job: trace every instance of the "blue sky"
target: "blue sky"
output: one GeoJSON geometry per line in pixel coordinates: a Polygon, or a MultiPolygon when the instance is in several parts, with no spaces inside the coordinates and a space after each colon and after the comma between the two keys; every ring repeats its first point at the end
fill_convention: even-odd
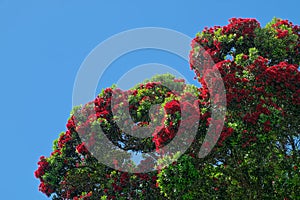
{"type": "MultiPolygon", "coordinates": [[[[0,65],[1,69],[0,78],[2,114],[1,119],[1,148],[2,152],[0,168],[1,178],[0,184],[1,198],[14,200],[27,199],[38,200],[48,199],[38,191],[39,180],[35,179],[33,173],[37,166],[36,162],[41,155],[49,156],[52,146],[52,141],[57,138],[59,133],[65,130],[65,125],[72,107],[72,93],[77,71],[85,58],[100,42],[117,33],[134,28],[147,27],[162,27],[176,30],[192,37],[206,26],[221,25],[227,24],[227,20],[232,17],[248,17],[257,18],[263,26],[275,16],[290,20],[296,24],[300,24],[299,0],[275,1],[239,1],[235,0],[221,1],[172,1],[166,0],[138,1],[132,0],[106,1],[92,0],[88,1],[70,0],[26,0],[22,1],[6,0],[0,0],[0,65]]],[[[118,68],[124,65],[133,67],[144,63],[155,62],[173,66],[181,72],[187,71],[189,65],[175,56],[163,52],[151,50],[132,53],[117,60],[111,70],[106,72],[105,77],[99,84],[98,89],[109,86],[122,76],[118,68]]],[[[192,74],[186,75],[192,79],[192,74]]]]}

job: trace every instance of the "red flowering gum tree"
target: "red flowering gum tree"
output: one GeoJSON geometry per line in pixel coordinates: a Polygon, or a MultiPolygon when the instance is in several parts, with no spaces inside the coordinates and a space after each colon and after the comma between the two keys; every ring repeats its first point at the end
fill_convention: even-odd
{"type": "MultiPolygon", "coordinates": [[[[237,19],[233,18],[228,25],[206,28],[194,38],[190,55],[190,65],[202,86],[198,89],[170,76],[157,76],[147,83],[136,86],[125,95],[119,95],[120,101],[112,102],[113,93],[120,94],[114,87],[106,89],[93,101],[82,107],[75,108],[67,124],[67,131],[62,132],[58,140],[54,141],[53,151],[50,157],[41,157],[34,175],[42,181],[38,190],[55,199],[201,199],[297,199],[300,195],[300,172],[298,167],[300,162],[299,125],[300,105],[300,74],[298,70],[300,62],[300,28],[286,20],[274,19],[263,28],[256,19],[237,19]],[[205,56],[210,56],[216,64],[214,70],[218,70],[225,85],[227,106],[225,123],[216,145],[204,159],[198,157],[201,146],[212,147],[210,142],[203,142],[210,124],[215,123],[211,113],[212,106],[211,99],[218,102],[218,98],[212,98],[205,77],[207,71],[201,69],[208,68],[205,56]],[[189,132],[194,125],[198,129],[184,155],[170,154],[162,159],[153,154],[153,158],[147,158],[137,165],[129,159],[131,152],[143,153],[158,150],[172,142],[175,136],[189,132]],[[119,128],[117,122],[127,123],[122,112],[118,112],[122,106],[128,107],[130,115],[136,126],[143,127],[158,121],[157,127],[151,131],[149,137],[141,138],[128,134],[119,128]],[[99,138],[99,127],[114,145],[127,151],[122,153],[116,152],[114,157],[104,158],[112,161],[110,167],[98,161],[95,155],[109,147],[104,144],[100,149],[97,142],[99,138]],[[145,173],[130,173],[120,170],[126,165],[148,167],[152,159],[158,159],[158,170],[145,173]],[[167,81],[177,89],[183,91],[183,96],[179,97],[162,84],[161,80],[167,81]],[[187,111],[199,109],[198,123],[194,123],[195,116],[191,117],[188,124],[183,118],[194,114],[187,111]],[[198,98],[193,103],[185,103],[184,99],[188,99],[192,94],[198,98]],[[166,167],[161,168],[160,164],[172,159],[177,161],[166,167]],[[150,113],[151,107],[158,104],[162,107],[150,113]],[[180,126],[185,126],[182,132],[180,126]],[[118,156],[124,158],[121,162],[118,156]],[[206,52],[201,51],[200,45],[206,52]]],[[[183,140],[182,144],[189,143],[183,140]]]]}
{"type": "MultiPolygon", "coordinates": [[[[206,28],[194,38],[190,55],[190,65],[197,75],[202,86],[200,96],[208,93],[207,85],[204,80],[205,74],[199,70],[199,66],[206,67],[205,55],[211,55],[222,77],[226,91],[227,109],[225,125],[218,143],[208,156],[202,159],[183,157],[178,160],[177,164],[162,170],[158,180],[159,186],[166,196],[172,199],[180,196],[184,199],[297,199],[300,195],[300,172],[298,168],[300,163],[300,125],[299,121],[300,109],[300,74],[298,69],[300,60],[300,27],[286,20],[274,19],[263,28],[256,19],[239,19],[233,18],[228,25],[221,27],[206,28]],[[205,49],[205,53],[201,53],[199,45],[205,49]],[[190,185],[186,183],[188,176],[190,185]]],[[[206,98],[210,98],[209,93],[206,98]]]]}

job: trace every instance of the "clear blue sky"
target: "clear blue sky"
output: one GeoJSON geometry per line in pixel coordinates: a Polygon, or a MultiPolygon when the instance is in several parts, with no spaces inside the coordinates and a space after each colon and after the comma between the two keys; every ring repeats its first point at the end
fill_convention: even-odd
{"type": "MultiPolygon", "coordinates": [[[[1,158],[0,171],[1,175],[0,184],[1,199],[19,200],[24,199],[37,200],[48,199],[38,191],[39,180],[35,179],[33,173],[37,166],[36,162],[41,155],[49,156],[52,146],[52,141],[57,138],[59,133],[65,130],[65,124],[71,110],[73,85],[77,71],[88,53],[102,41],[115,34],[129,29],[148,26],[154,26],[174,29],[192,37],[206,26],[221,25],[227,24],[227,20],[232,17],[248,17],[257,18],[263,26],[275,16],[291,20],[296,24],[300,24],[299,0],[289,1],[265,1],[261,0],[257,1],[216,1],[175,1],[163,0],[139,1],[131,0],[107,1],[91,0],[87,1],[71,0],[24,0],[20,1],[10,0],[0,0],[0,85],[2,111],[1,120],[1,158]]],[[[188,69],[187,64],[169,55],[156,51],[149,50],[130,55],[117,61],[118,65],[133,65],[154,62],[176,66],[182,63],[184,70],[188,69]]],[[[123,75],[118,73],[118,66],[107,73],[107,78],[98,88],[106,87],[123,75]]]]}

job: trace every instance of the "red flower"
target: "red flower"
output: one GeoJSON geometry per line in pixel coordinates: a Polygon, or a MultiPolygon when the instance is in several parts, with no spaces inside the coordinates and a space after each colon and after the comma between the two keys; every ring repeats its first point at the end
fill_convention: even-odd
{"type": "Polygon", "coordinates": [[[166,103],[164,107],[164,108],[166,112],[166,113],[170,114],[174,114],[175,112],[180,111],[180,105],[178,101],[177,100],[173,100],[171,101],[166,103]]]}
{"type": "Polygon", "coordinates": [[[58,141],[58,146],[61,148],[68,142],[72,140],[71,133],[68,129],[66,132],[66,133],[61,136],[60,137],[58,141]]]}
{"type": "Polygon", "coordinates": [[[61,154],[60,150],[56,149],[58,150],[53,151],[51,154],[51,156],[55,155],[56,153],[61,154]]]}
{"type": "Polygon", "coordinates": [[[283,38],[287,36],[288,34],[288,30],[283,30],[279,29],[275,31],[277,31],[277,37],[279,38],[283,38]]]}
{"type": "Polygon", "coordinates": [[[34,174],[36,178],[40,178],[42,181],[42,177],[45,173],[45,171],[49,166],[49,164],[43,155],[42,157],[41,155],[40,160],[38,163],[39,167],[38,168],[34,173],[34,174]]]}
{"type": "Polygon", "coordinates": [[[73,129],[74,128],[75,128],[74,116],[72,116],[68,121],[67,125],[66,125],[69,130],[73,129]]]}
{"type": "Polygon", "coordinates": [[[265,132],[269,132],[271,129],[270,124],[271,126],[271,123],[268,119],[264,124],[264,130],[265,132]]]}
{"type": "Polygon", "coordinates": [[[43,192],[45,194],[49,197],[54,191],[49,185],[44,183],[43,181],[39,186],[39,191],[43,192]]]}
{"type": "Polygon", "coordinates": [[[221,133],[220,138],[218,142],[218,145],[222,146],[224,141],[229,137],[231,136],[234,131],[234,129],[230,127],[228,128],[227,128],[221,133]]]}
{"type": "Polygon", "coordinates": [[[106,110],[103,111],[98,113],[97,114],[98,118],[100,116],[101,117],[105,117],[110,113],[106,110]]]}
{"type": "Polygon", "coordinates": [[[132,94],[135,96],[139,93],[138,92],[137,90],[134,90],[132,94]]]}
{"type": "Polygon", "coordinates": [[[78,153],[83,154],[87,154],[89,151],[86,149],[85,144],[83,141],[81,144],[77,145],[76,149],[78,153]]]}

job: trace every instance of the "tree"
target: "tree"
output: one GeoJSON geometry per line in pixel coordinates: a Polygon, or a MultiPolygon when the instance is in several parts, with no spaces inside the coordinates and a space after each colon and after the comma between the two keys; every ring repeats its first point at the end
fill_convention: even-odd
{"type": "MultiPolygon", "coordinates": [[[[300,109],[300,74],[298,68],[300,64],[300,28],[288,21],[275,18],[263,28],[256,19],[239,19],[233,18],[228,25],[221,27],[205,28],[192,42],[192,50],[190,54],[190,65],[202,86],[198,88],[185,84],[183,80],[177,79],[170,75],[157,76],[124,93],[115,87],[105,89],[90,103],[74,108],[67,124],[67,131],[62,132],[58,140],[54,141],[53,152],[49,158],[41,157],[34,175],[42,181],[38,189],[53,199],[272,199],[297,199],[300,195],[300,172],[298,168],[300,163],[299,121],[300,109]],[[218,70],[225,85],[227,106],[225,122],[220,137],[205,143],[205,137],[210,125],[217,121],[212,116],[211,110],[214,102],[220,100],[211,95],[206,77],[218,70]],[[173,147],[161,157],[159,153],[179,135],[190,135],[196,130],[195,138],[185,137],[177,143],[178,148],[173,147]],[[152,123],[156,125],[149,130],[150,136],[142,139],[127,133],[133,129],[148,128],[152,123]],[[152,156],[144,158],[138,165],[130,160],[131,153],[145,153],[155,151],[152,156]],[[197,157],[201,146],[213,147],[214,142],[218,143],[204,159],[197,157]],[[124,172],[128,167],[145,169],[152,165],[158,170],[145,173],[137,173],[133,171],[124,172]],[[115,148],[102,142],[100,131],[114,144],[115,148]],[[211,57],[215,64],[213,69],[208,69],[207,56],[211,57]],[[106,150],[113,151],[115,156],[111,157],[100,153],[106,150]],[[130,122],[129,115],[137,128],[127,126],[130,122]],[[109,161],[109,165],[101,164],[99,160],[109,161]],[[120,129],[120,120],[126,129],[120,129]],[[162,105],[156,109],[151,109],[156,105],[162,105]],[[153,165],[157,159],[160,165],[153,165]],[[182,147],[188,144],[188,150],[182,147]],[[199,65],[205,70],[199,70],[199,65]],[[129,113],[124,113],[127,107],[129,113]]],[[[213,79],[212,84],[217,84],[221,80],[213,79]]]]}
{"type": "MultiPolygon", "coordinates": [[[[67,124],[67,132],[62,132],[58,140],[54,141],[53,152],[49,158],[41,157],[39,163],[39,167],[34,175],[41,180],[39,189],[48,196],[52,196],[53,199],[93,199],[126,199],[130,198],[137,199],[148,199],[155,196],[159,199],[160,195],[160,191],[156,184],[157,176],[157,171],[151,171],[147,173],[134,173],[122,172],[125,165],[136,165],[130,159],[130,153],[126,152],[125,153],[112,148],[101,141],[101,130],[112,143],[116,146],[127,151],[138,152],[160,151],[160,147],[171,141],[178,129],[179,123],[178,119],[181,118],[180,109],[178,101],[178,96],[172,91],[183,92],[182,99],[192,93],[198,95],[198,88],[185,84],[183,79],[175,79],[175,77],[167,74],[155,76],[144,84],[139,84],[131,90],[123,92],[113,86],[104,90],[96,97],[94,101],[82,106],[75,107],[72,112],[67,124]],[[154,129],[152,136],[142,139],[128,134],[119,128],[117,121],[130,124],[129,119],[124,118],[125,109],[120,108],[130,108],[129,113],[136,125],[141,127],[160,119],[159,126],[154,129]],[[156,104],[162,104],[163,106],[152,113],[157,117],[149,119],[149,111],[151,106],[156,104]],[[113,152],[113,156],[104,158],[100,158],[95,155],[108,149],[113,152]],[[109,166],[97,161],[100,159],[111,161],[109,166]],[[165,114],[161,119],[157,116],[165,112],[165,114]],[[120,169],[115,171],[114,167],[120,169]],[[112,101],[114,95],[114,105],[112,101]]],[[[139,165],[141,169],[150,167],[151,159],[157,159],[157,155],[153,154],[152,157],[148,157],[142,160],[139,165]]],[[[185,103],[185,108],[188,106],[192,107],[198,105],[196,100],[195,105],[189,105],[185,103]]],[[[188,126],[196,126],[192,124],[188,126]]]]}
{"type": "MultiPolygon", "coordinates": [[[[217,145],[210,155],[201,160],[188,162],[189,164],[194,163],[198,170],[196,176],[201,177],[199,181],[191,192],[192,194],[196,193],[198,199],[297,199],[300,195],[299,184],[300,176],[298,167],[300,157],[299,132],[300,134],[299,115],[300,74],[298,68],[300,60],[299,55],[299,27],[287,21],[274,18],[265,28],[261,28],[259,23],[254,19],[237,19],[233,18],[227,26],[207,28],[196,36],[193,42],[193,49],[191,53],[191,68],[195,70],[203,87],[202,90],[207,90],[206,82],[196,66],[206,63],[196,63],[203,60],[196,56],[199,51],[198,45],[203,46],[208,54],[212,57],[216,64],[216,68],[220,71],[226,89],[227,109],[225,125],[217,145]]],[[[174,168],[166,168],[160,175],[158,181],[162,190],[171,198],[175,198],[173,191],[168,189],[170,182],[176,185],[180,185],[179,180],[171,178],[167,175],[177,170],[182,166],[178,165],[174,168]]],[[[187,187],[181,191],[188,191],[187,187]]],[[[185,158],[182,162],[187,162],[185,158]]]]}

